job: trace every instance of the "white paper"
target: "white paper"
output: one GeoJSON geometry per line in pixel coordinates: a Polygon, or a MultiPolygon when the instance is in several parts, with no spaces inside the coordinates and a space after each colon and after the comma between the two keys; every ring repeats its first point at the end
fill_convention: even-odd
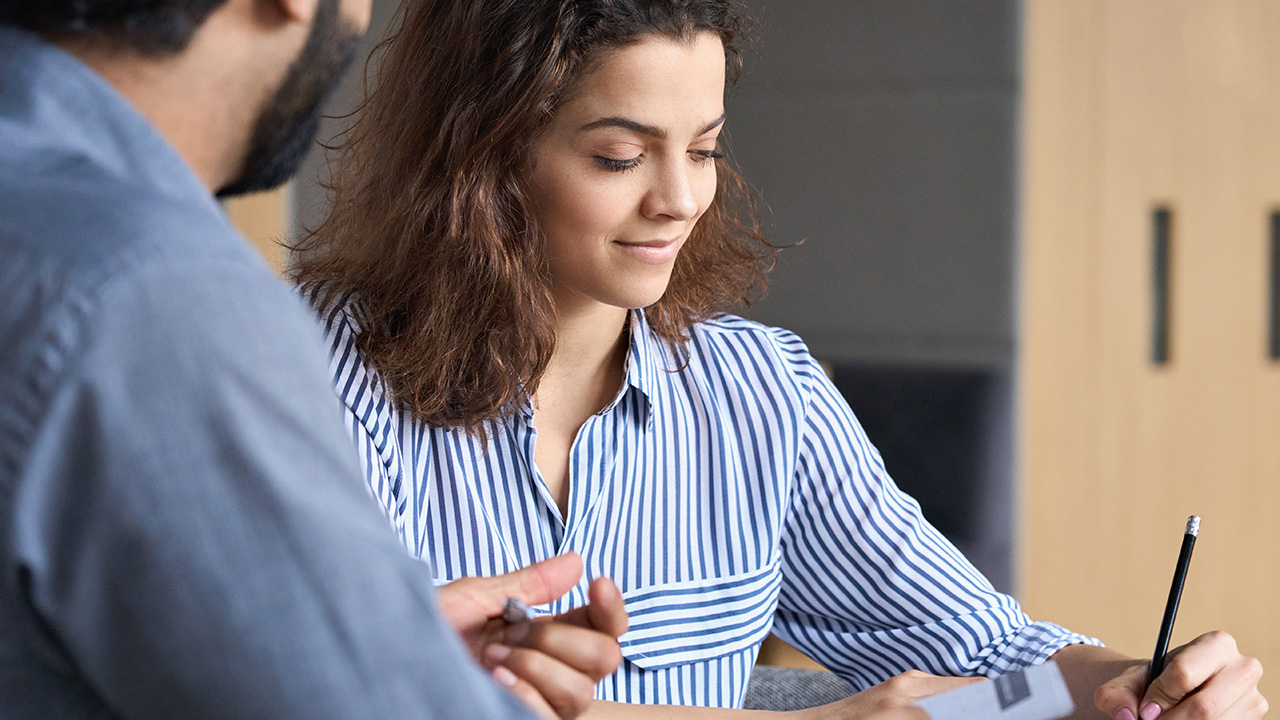
{"type": "Polygon", "coordinates": [[[933,720],[1057,720],[1073,712],[1074,704],[1056,663],[1050,661],[1023,671],[998,677],[986,682],[976,683],[918,701],[914,703],[925,710],[933,720]]]}

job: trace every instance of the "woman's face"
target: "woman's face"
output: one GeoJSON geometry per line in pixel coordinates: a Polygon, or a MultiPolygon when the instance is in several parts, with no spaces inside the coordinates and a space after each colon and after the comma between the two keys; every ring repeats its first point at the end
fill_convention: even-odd
{"type": "Polygon", "coordinates": [[[534,215],[547,239],[555,297],[561,312],[600,304],[621,308],[643,308],[656,302],[666,290],[676,256],[712,200],[716,189],[717,138],[724,120],[725,55],[721,41],[712,33],[699,33],[691,43],[653,35],[610,54],[586,75],[534,146],[530,188],[534,215]]]}

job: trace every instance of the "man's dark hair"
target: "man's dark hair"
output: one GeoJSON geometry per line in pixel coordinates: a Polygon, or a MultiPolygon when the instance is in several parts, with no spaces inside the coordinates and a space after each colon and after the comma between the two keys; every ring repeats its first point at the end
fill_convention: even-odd
{"type": "Polygon", "coordinates": [[[13,25],[39,33],[57,36],[82,36],[95,38],[148,55],[164,55],[181,51],[210,14],[227,0],[0,0],[0,24],[13,25]]]}

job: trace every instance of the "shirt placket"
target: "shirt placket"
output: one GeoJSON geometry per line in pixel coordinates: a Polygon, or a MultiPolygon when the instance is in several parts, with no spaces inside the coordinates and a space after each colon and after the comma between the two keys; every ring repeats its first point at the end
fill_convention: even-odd
{"type": "Polygon", "coordinates": [[[557,552],[566,535],[564,519],[537,466],[534,455],[537,441],[537,431],[532,422],[532,411],[529,409],[519,415],[515,427],[518,443],[520,450],[519,455],[525,466],[527,481],[524,490],[529,493],[532,504],[538,508],[539,526],[544,547],[549,555],[557,552]]]}

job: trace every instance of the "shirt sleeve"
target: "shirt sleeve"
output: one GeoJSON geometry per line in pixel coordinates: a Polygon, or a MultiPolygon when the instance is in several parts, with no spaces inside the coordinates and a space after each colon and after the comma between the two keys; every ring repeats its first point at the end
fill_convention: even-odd
{"type": "Polygon", "coordinates": [[[790,509],[781,544],[783,581],[774,629],[780,637],[863,689],[912,668],[949,676],[994,676],[1042,662],[1069,643],[1101,644],[1050,623],[1030,621],[1013,598],[994,590],[986,578],[921,515],[919,504],[896,487],[850,408],[816,362],[804,352],[799,372],[810,393],[790,509]]]}
{"type": "Polygon", "coordinates": [[[356,328],[342,305],[338,305],[324,316],[324,331],[330,359],[329,368],[335,393],[340,401],[342,420],[355,447],[358,460],[370,494],[408,548],[413,548],[405,529],[407,503],[404,494],[404,468],[399,448],[395,408],[375,371],[366,365],[356,344],[356,328]]]}
{"type": "Polygon", "coordinates": [[[458,638],[434,611],[431,575],[401,547],[365,491],[328,379],[318,334],[308,314],[266,275],[216,261],[199,266],[155,267],[108,286],[61,335],[85,341],[67,353],[16,493],[14,530],[28,607],[46,648],[118,718],[271,718],[279,720],[529,717],[526,711],[467,658],[458,638]]]}

